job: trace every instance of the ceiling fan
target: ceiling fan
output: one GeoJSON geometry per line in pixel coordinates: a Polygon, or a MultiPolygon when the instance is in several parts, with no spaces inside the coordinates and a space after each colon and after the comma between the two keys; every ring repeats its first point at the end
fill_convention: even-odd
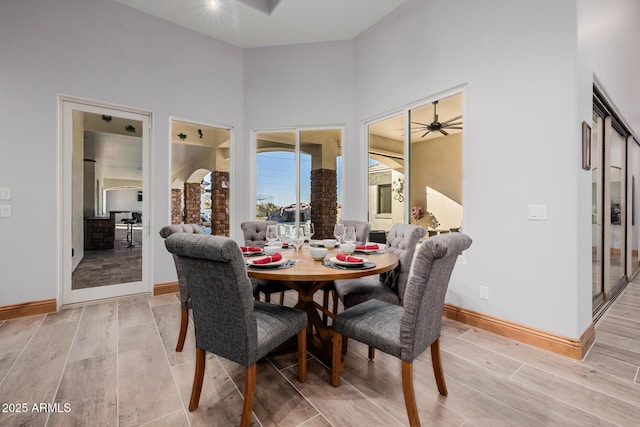
{"type": "Polygon", "coordinates": [[[432,123],[428,124],[417,122],[410,122],[414,125],[419,125],[412,128],[411,133],[424,132],[421,138],[425,136],[431,132],[439,132],[446,136],[450,134],[444,129],[462,129],[462,115],[459,115],[452,118],[443,122],[438,121],[437,107],[438,101],[433,101],[434,109],[434,114],[432,123]]]}

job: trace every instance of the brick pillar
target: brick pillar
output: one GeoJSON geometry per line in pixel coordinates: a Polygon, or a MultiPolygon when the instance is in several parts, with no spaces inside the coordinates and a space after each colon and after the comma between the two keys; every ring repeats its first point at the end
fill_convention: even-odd
{"type": "Polygon", "coordinates": [[[200,224],[201,202],[201,195],[202,189],[199,182],[193,183],[188,182],[184,184],[184,223],[186,224],[193,223],[200,224]]]}
{"type": "Polygon", "coordinates": [[[181,224],[182,222],[183,214],[182,216],[183,193],[182,189],[171,189],[171,224],[181,224]]]}
{"type": "Polygon", "coordinates": [[[315,233],[313,239],[333,238],[333,228],[336,222],[337,216],[337,174],[335,169],[317,169],[311,171],[311,221],[314,225],[315,229],[315,233]]]}
{"type": "Polygon", "coordinates": [[[222,236],[230,236],[229,223],[229,173],[220,171],[211,171],[211,234],[222,236]]]}

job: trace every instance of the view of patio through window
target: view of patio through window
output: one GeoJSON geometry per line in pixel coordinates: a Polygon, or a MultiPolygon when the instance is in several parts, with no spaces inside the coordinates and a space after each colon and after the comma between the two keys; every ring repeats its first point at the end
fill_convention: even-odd
{"type": "Polygon", "coordinates": [[[334,224],[338,221],[341,201],[341,177],[342,173],[341,156],[342,129],[300,129],[288,131],[258,132],[256,136],[256,220],[276,221],[281,224],[295,224],[314,223],[315,233],[313,237],[318,239],[332,237],[334,224]]]}
{"type": "Polygon", "coordinates": [[[463,94],[459,93],[406,110],[401,113],[368,124],[369,158],[369,218],[374,230],[389,230],[392,224],[401,222],[418,224],[426,228],[430,235],[459,229],[462,225],[462,180],[463,94]],[[407,123],[410,122],[410,131],[406,133],[407,123]]]}

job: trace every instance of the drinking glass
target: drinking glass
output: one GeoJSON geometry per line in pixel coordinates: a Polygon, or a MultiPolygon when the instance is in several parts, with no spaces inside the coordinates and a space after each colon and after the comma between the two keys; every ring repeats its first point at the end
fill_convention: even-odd
{"type": "Polygon", "coordinates": [[[339,245],[341,242],[341,240],[344,234],[345,230],[344,224],[337,223],[334,227],[334,235],[336,238],[339,245]]]}
{"type": "Polygon", "coordinates": [[[284,243],[288,243],[288,244],[292,243],[292,234],[294,226],[289,224],[285,224],[280,226],[280,235],[283,242],[284,243]]]}
{"type": "Polygon", "coordinates": [[[311,242],[311,238],[314,234],[315,233],[314,224],[312,223],[308,223],[304,225],[305,239],[309,241],[310,244],[311,242]]]}
{"type": "MultiPolygon", "coordinates": [[[[298,256],[300,247],[304,244],[305,238],[305,232],[303,227],[296,227],[293,229],[292,238],[292,243],[296,250],[296,256],[298,256]]],[[[292,260],[296,262],[300,262],[303,260],[297,259],[292,260]]]]}
{"type": "Polygon", "coordinates": [[[343,239],[344,243],[351,244],[355,242],[356,238],[355,228],[353,227],[346,227],[344,233],[343,239]]]}
{"type": "Polygon", "coordinates": [[[273,245],[272,244],[280,239],[277,225],[270,225],[267,227],[266,234],[266,239],[269,243],[269,245],[273,245]]]}

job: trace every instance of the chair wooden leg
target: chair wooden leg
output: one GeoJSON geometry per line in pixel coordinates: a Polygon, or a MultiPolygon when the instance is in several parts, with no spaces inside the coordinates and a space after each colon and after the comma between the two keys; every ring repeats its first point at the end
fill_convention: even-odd
{"type": "Polygon", "coordinates": [[[181,319],[180,330],[178,339],[175,351],[180,353],[183,349],[184,343],[185,342],[188,325],[188,309],[181,309],[181,319]]]}
{"type": "MultiPolygon", "coordinates": [[[[328,310],[329,306],[329,292],[331,291],[324,290],[323,293],[323,307],[328,310]]],[[[327,326],[328,322],[328,318],[327,314],[323,312],[322,315],[322,321],[324,326],[327,326]]]]}
{"type": "Polygon", "coordinates": [[[344,337],[342,341],[341,350],[342,354],[346,354],[348,349],[348,337],[344,337]]]}
{"type": "Polygon", "coordinates": [[[253,404],[256,384],[256,366],[255,364],[250,367],[245,369],[245,377],[244,400],[243,407],[242,416],[240,424],[241,427],[249,427],[251,423],[252,413],[253,404]]]}
{"type": "Polygon", "coordinates": [[[280,305],[284,305],[285,291],[281,291],[280,296],[280,305]]]}
{"type": "Polygon", "coordinates": [[[402,360],[402,384],[405,403],[410,426],[413,427],[420,427],[420,421],[415,399],[412,375],[412,363],[402,360]]]}
{"type": "Polygon", "coordinates": [[[332,292],[333,306],[333,314],[337,316],[338,310],[339,303],[338,305],[339,298],[337,293],[334,289],[332,292]]]}
{"type": "Polygon", "coordinates": [[[371,346],[369,346],[368,351],[368,356],[369,360],[373,361],[373,360],[375,356],[375,348],[371,346]]]}
{"type": "Polygon", "coordinates": [[[340,334],[334,331],[333,338],[332,364],[331,371],[331,383],[334,387],[338,387],[340,384],[340,371],[341,363],[343,336],[340,334]]]}
{"type": "Polygon", "coordinates": [[[270,293],[265,293],[265,302],[270,303],[271,301],[271,297],[270,293]]]}
{"type": "Polygon", "coordinates": [[[305,327],[298,334],[298,361],[299,365],[298,374],[298,380],[301,382],[306,382],[307,376],[307,363],[306,344],[306,340],[307,332],[305,327]]]}
{"type": "Polygon", "coordinates": [[[446,396],[448,393],[444,376],[440,355],[439,338],[431,344],[431,348],[432,364],[437,385],[438,389],[441,394],[446,396]]]}
{"type": "Polygon", "coordinates": [[[196,366],[190,402],[189,405],[189,411],[194,411],[198,406],[202,388],[204,373],[205,370],[206,354],[205,350],[200,348],[196,347],[196,366]]]}

